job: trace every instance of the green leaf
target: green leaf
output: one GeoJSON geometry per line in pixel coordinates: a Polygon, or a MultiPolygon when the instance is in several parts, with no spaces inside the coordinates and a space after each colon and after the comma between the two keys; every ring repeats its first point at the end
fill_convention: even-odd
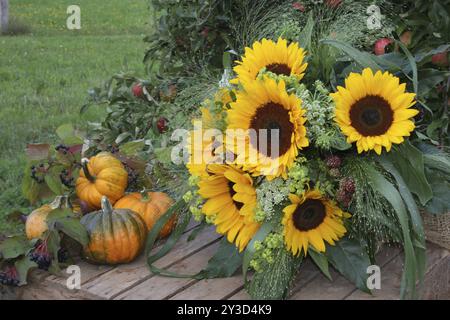
{"type": "Polygon", "coordinates": [[[424,162],[423,153],[418,149],[412,145],[409,141],[405,141],[404,143],[394,148],[394,150],[387,155],[388,159],[392,162],[404,180],[409,190],[416,195],[417,195],[422,205],[424,205],[432,198],[433,194],[430,186],[426,178],[424,170],[424,162]]]}
{"type": "Polygon", "coordinates": [[[57,195],[62,195],[64,192],[64,188],[58,173],[56,170],[51,170],[46,173],[46,174],[44,178],[45,181],[50,190],[57,195]]]}
{"type": "Polygon", "coordinates": [[[312,249],[308,252],[314,262],[319,268],[326,277],[332,282],[332,278],[329,271],[329,265],[327,257],[323,254],[312,249]]]}
{"type": "Polygon", "coordinates": [[[350,239],[346,237],[336,242],[334,246],[327,245],[325,254],[329,261],[343,276],[356,285],[362,291],[370,293],[370,291],[367,287],[367,267],[371,265],[369,257],[357,239],[350,239]]]}
{"type": "Polygon", "coordinates": [[[124,132],[120,134],[119,134],[115,140],[115,143],[118,144],[122,143],[122,142],[131,137],[132,137],[132,134],[129,132],[124,132]]]}
{"type": "Polygon", "coordinates": [[[373,167],[367,167],[367,175],[371,182],[371,185],[373,189],[381,194],[391,204],[394,209],[400,224],[402,230],[403,240],[403,244],[405,255],[404,271],[401,284],[401,298],[410,297],[415,297],[416,293],[415,289],[417,277],[417,262],[415,253],[411,238],[411,233],[409,225],[409,218],[404,203],[400,194],[396,188],[381,174],[373,167]]]}
{"type": "MultiPolygon", "coordinates": [[[[50,228],[46,233],[47,239],[47,245],[48,251],[52,257],[56,257],[58,256],[58,252],[61,247],[61,238],[59,233],[60,232],[55,229],[51,230],[50,228]]],[[[60,271],[59,262],[58,264],[58,259],[52,259],[51,265],[48,271],[54,274],[58,274],[60,271]]]]}
{"type": "Polygon", "coordinates": [[[258,231],[249,243],[246,248],[244,254],[242,268],[244,279],[246,282],[247,280],[247,273],[250,263],[251,259],[252,260],[256,250],[254,246],[256,241],[261,242],[266,238],[266,236],[273,230],[274,226],[273,223],[269,222],[265,222],[258,231]]]}
{"type": "Polygon", "coordinates": [[[204,270],[200,271],[199,275],[205,278],[214,278],[229,277],[233,275],[239,268],[242,264],[243,258],[243,254],[239,252],[237,248],[234,243],[230,243],[226,238],[222,238],[218,249],[214,256],[210,259],[207,266],[204,270]]]}
{"type": "Polygon", "coordinates": [[[88,233],[86,229],[80,222],[80,220],[75,217],[73,213],[70,209],[54,209],[47,217],[47,224],[49,225],[49,229],[53,229],[60,231],[71,238],[75,240],[83,246],[87,246],[89,242],[89,237],[88,233]]]}
{"type": "Polygon", "coordinates": [[[65,144],[70,145],[83,144],[84,141],[81,137],[77,136],[76,132],[72,124],[68,123],[70,124],[64,124],[58,127],[56,131],[56,133],[58,136],[65,144]]]}
{"type": "Polygon", "coordinates": [[[407,48],[401,41],[395,40],[397,45],[399,45],[407,57],[411,67],[411,69],[413,73],[413,83],[414,91],[417,95],[418,91],[418,76],[417,65],[415,59],[407,48]]]}
{"type": "Polygon", "coordinates": [[[425,166],[436,170],[442,171],[443,173],[448,175],[448,180],[450,180],[450,158],[445,154],[424,154],[424,160],[425,166]]]}
{"type": "Polygon", "coordinates": [[[377,63],[374,57],[370,53],[360,51],[356,49],[344,42],[336,40],[328,39],[324,39],[320,41],[323,44],[332,46],[344,52],[363,68],[370,67],[374,71],[378,70],[382,70],[381,66],[377,63]]]}
{"type": "Polygon", "coordinates": [[[413,197],[410,191],[403,178],[400,174],[395,168],[392,162],[385,157],[381,157],[379,161],[383,168],[393,176],[398,186],[398,189],[409,211],[413,229],[421,242],[424,246],[425,242],[425,238],[424,231],[420,214],[419,210],[413,197]]]}
{"type": "Polygon", "coordinates": [[[415,252],[417,267],[417,276],[420,282],[423,282],[426,266],[425,243],[425,235],[420,212],[412,195],[399,172],[394,167],[392,163],[385,158],[381,158],[380,162],[385,169],[387,171],[393,176],[397,183],[400,194],[408,209],[412,226],[414,232],[411,236],[415,252]]]}
{"type": "Polygon", "coordinates": [[[18,277],[20,282],[19,285],[26,285],[27,283],[27,277],[28,273],[31,268],[36,268],[37,264],[33,261],[32,262],[28,256],[25,256],[20,259],[16,261],[15,262],[14,264],[16,269],[18,273],[18,277]]]}
{"type": "Polygon", "coordinates": [[[26,255],[33,247],[30,243],[25,236],[19,235],[21,236],[15,236],[7,238],[0,243],[0,254],[3,259],[13,259],[18,257],[22,255],[26,255]]]}
{"type": "Polygon", "coordinates": [[[431,185],[433,192],[433,198],[429,201],[425,207],[426,212],[432,214],[444,214],[450,212],[450,184],[448,181],[442,180],[442,176],[437,172],[433,172],[428,175],[430,177],[431,185]]]}
{"type": "Polygon", "coordinates": [[[302,48],[309,49],[310,47],[312,36],[313,30],[315,23],[313,17],[312,12],[311,12],[308,17],[307,23],[300,34],[298,38],[298,42],[302,48]]]}
{"type": "Polygon", "coordinates": [[[143,139],[139,140],[136,140],[128,142],[120,146],[120,152],[128,156],[132,156],[137,154],[136,153],[142,150],[145,146],[145,140],[143,139]]]}

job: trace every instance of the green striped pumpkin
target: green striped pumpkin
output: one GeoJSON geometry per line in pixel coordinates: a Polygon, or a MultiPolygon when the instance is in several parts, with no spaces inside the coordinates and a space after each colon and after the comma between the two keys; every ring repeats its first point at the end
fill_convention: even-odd
{"type": "Polygon", "coordinates": [[[113,209],[107,197],[104,196],[101,201],[102,209],[98,211],[87,214],[81,219],[81,223],[85,226],[88,232],[90,240],[89,244],[84,249],[84,255],[87,260],[94,263],[112,265],[131,262],[137,257],[144,247],[147,233],[147,229],[144,220],[136,213],[127,209],[113,209]]]}

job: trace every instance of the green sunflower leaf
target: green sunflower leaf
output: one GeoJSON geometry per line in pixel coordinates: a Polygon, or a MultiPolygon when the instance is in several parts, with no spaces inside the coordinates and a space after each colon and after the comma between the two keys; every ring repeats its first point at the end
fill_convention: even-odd
{"type": "Polygon", "coordinates": [[[333,280],[329,271],[329,263],[327,258],[324,254],[314,251],[316,250],[310,249],[308,252],[310,256],[314,262],[326,277],[331,281],[333,280]]]}
{"type": "Polygon", "coordinates": [[[416,297],[417,263],[416,255],[411,237],[411,232],[409,222],[409,217],[403,200],[399,192],[392,183],[388,181],[385,177],[372,166],[367,166],[367,175],[370,179],[372,188],[379,193],[391,204],[394,209],[400,224],[402,230],[403,244],[405,255],[404,271],[402,276],[400,298],[412,297],[416,297]]]}
{"type": "Polygon", "coordinates": [[[245,251],[244,254],[242,266],[243,270],[244,281],[246,282],[247,280],[247,272],[249,268],[250,262],[252,260],[256,250],[254,246],[256,241],[262,242],[271,231],[273,230],[274,226],[272,222],[265,222],[261,227],[252,239],[247,246],[245,251]]]}
{"type": "Polygon", "coordinates": [[[337,270],[347,279],[352,282],[362,291],[370,293],[370,291],[367,287],[367,280],[368,276],[367,271],[367,267],[371,265],[369,257],[359,242],[359,241],[345,237],[336,242],[334,246],[327,245],[325,254],[332,266],[337,270]]]}
{"type": "Polygon", "coordinates": [[[243,258],[243,254],[239,252],[235,244],[229,242],[226,238],[222,238],[218,249],[214,256],[209,260],[206,268],[199,273],[204,278],[214,278],[229,277],[236,273],[236,272],[242,264],[243,258]]]}
{"type": "Polygon", "coordinates": [[[398,146],[396,146],[392,152],[388,153],[387,157],[397,170],[403,179],[408,189],[418,197],[422,205],[425,205],[433,197],[433,193],[430,184],[429,184],[425,175],[424,159],[423,154],[420,150],[413,146],[409,141],[406,141],[398,146]]]}

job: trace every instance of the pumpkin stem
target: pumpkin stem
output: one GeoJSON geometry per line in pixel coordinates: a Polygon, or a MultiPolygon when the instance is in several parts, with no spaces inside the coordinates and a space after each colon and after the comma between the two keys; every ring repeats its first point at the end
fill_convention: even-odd
{"type": "Polygon", "coordinates": [[[95,181],[95,177],[91,175],[88,169],[88,167],[87,165],[89,161],[87,158],[83,158],[81,161],[82,168],[85,176],[91,183],[94,183],[95,181]]]}
{"type": "Polygon", "coordinates": [[[143,202],[147,202],[151,200],[150,197],[149,193],[148,193],[146,188],[142,188],[144,189],[140,192],[141,196],[141,201],[143,202]]]}
{"type": "Polygon", "coordinates": [[[106,196],[102,196],[101,203],[102,211],[106,214],[111,214],[113,212],[113,208],[110,202],[106,196]]]}
{"type": "Polygon", "coordinates": [[[69,198],[67,195],[63,195],[61,196],[57,196],[54,200],[50,205],[52,209],[71,209],[73,208],[69,198]]]}

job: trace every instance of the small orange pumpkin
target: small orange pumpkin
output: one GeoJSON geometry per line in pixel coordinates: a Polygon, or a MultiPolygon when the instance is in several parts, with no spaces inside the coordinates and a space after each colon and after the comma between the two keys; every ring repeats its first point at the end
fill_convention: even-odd
{"type": "Polygon", "coordinates": [[[119,160],[109,153],[105,152],[102,152],[88,160],[85,157],[82,161],[82,168],[79,177],[76,182],[76,191],[79,198],[87,203],[91,207],[97,209],[101,208],[101,202],[102,196],[107,196],[113,204],[124,195],[128,180],[128,174],[120,160],[119,160]]]}
{"type": "Polygon", "coordinates": [[[36,209],[28,216],[25,224],[25,228],[26,234],[28,239],[33,239],[40,238],[48,229],[46,220],[49,213],[56,209],[71,209],[75,213],[81,217],[80,207],[73,207],[68,196],[57,196],[54,201],[49,204],[46,204],[36,209]]]}
{"type": "MultiPolygon", "coordinates": [[[[151,230],[160,217],[164,215],[174,202],[167,194],[160,192],[150,192],[146,193],[144,192],[140,193],[136,192],[137,193],[132,193],[125,196],[116,202],[115,208],[127,208],[139,214],[144,220],[149,231],[151,230]]],[[[165,238],[171,233],[177,221],[176,215],[174,215],[164,226],[159,233],[158,238],[165,238]]]]}
{"type": "Polygon", "coordinates": [[[96,212],[90,213],[82,217],[81,222],[86,228],[89,235],[89,244],[83,249],[85,258],[89,261],[94,263],[116,265],[114,264],[127,263],[133,261],[143,249],[147,234],[147,229],[143,220],[138,214],[128,209],[113,209],[113,208],[107,197],[103,196],[101,201],[102,209],[96,212]]]}

